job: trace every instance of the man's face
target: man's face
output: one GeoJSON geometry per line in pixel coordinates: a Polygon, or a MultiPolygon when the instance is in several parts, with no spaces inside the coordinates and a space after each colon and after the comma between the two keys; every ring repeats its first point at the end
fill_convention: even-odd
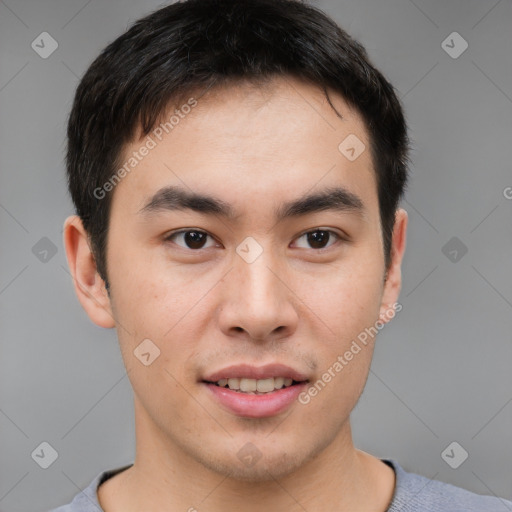
{"type": "MultiPolygon", "coordinates": [[[[166,452],[237,478],[260,479],[283,476],[318,455],[333,442],[344,443],[349,437],[349,415],[363,390],[372,357],[373,339],[355,349],[352,342],[396,301],[396,287],[387,291],[375,172],[372,167],[368,137],[362,120],[338,95],[330,95],[343,120],[334,114],[321,90],[292,79],[280,78],[264,89],[243,85],[210,91],[161,141],[152,134],[156,144],[115,188],[109,228],[107,263],[111,288],[111,311],[116,320],[121,351],[135,395],[138,446],[167,461],[166,452]],[[208,202],[189,203],[190,208],[143,208],[160,189],[173,186],[185,193],[209,196],[230,209],[232,216],[204,211],[208,202]],[[286,210],[292,202],[342,188],[334,206],[286,210]],[[275,389],[292,377],[300,383],[262,395],[232,390],[211,382],[231,378],[230,385],[252,390],[257,376],[261,390],[275,389]],[[354,161],[351,149],[337,147],[352,133],[367,147],[354,161]],[[307,390],[320,380],[316,394],[307,390]],[[343,357],[352,348],[353,358],[343,357]]],[[[129,144],[124,155],[127,161],[144,143],[144,139],[129,144]]]]}

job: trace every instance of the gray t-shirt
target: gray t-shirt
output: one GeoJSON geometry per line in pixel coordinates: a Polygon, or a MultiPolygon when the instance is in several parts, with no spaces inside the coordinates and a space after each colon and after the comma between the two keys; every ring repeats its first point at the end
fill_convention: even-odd
{"type": "MultiPolygon", "coordinates": [[[[479,495],[458,487],[404,471],[394,460],[382,460],[395,470],[396,482],[393,498],[387,512],[512,512],[512,502],[507,500],[496,497],[479,495]]],[[[103,472],[97,475],[88,487],[76,495],[70,504],[62,506],[49,512],[104,512],[99,504],[97,496],[97,488],[104,482],[118,473],[129,468],[131,465],[103,472]]]]}

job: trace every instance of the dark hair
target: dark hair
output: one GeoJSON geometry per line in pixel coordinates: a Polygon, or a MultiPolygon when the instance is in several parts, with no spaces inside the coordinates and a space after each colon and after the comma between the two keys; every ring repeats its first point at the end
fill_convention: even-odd
{"type": "Polygon", "coordinates": [[[111,179],[119,165],[124,146],[142,129],[141,137],[148,134],[173,102],[200,88],[206,88],[243,79],[258,84],[280,75],[297,77],[321,87],[330,103],[327,87],[338,93],[362,116],[369,134],[372,158],[376,174],[386,267],[389,268],[391,241],[396,209],[407,182],[408,142],[406,125],[401,106],[392,86],[370,62],[365,49],[319,9],[296,0],[189,0],[169,5],[135,22],[127,31],[106,47],[90,66],[78,86],[68,124],[67,177],[72,200],[88,234],[98,272],[108,287],[106,260],[107,239],[112,192],[100,199],[95,192],[111,179]]]}

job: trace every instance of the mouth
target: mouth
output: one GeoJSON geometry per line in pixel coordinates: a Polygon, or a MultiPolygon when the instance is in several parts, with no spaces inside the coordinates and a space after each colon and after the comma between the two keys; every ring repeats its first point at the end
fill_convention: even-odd
{"type": "Polygon", "coordinates": [[[308,381],[296,381],[288,377],[273,377],[262,379],[255,379],[246,377],[238,378],[230,378],[222,378],[215,382],[207,381],[202,381],[208,384],[212,384],[218,387],[228,389],[239,393],[257,395],[265,395],[283,389],[285,389],[308,381]]]}
{"type": "Polygon", "coordinates": [[[280,364],[274,364],[261,367],[256,367],[248,365],[239,365],[229,367],[214,373],[201,380],[202,384],[206,386],[215,402],[229,412],[238,416],[253,418],[258,418],[274,416],[289,408],[297,398],[299,394],[306,386],[309,381],[306,375],[291,368],[280,364]]]}

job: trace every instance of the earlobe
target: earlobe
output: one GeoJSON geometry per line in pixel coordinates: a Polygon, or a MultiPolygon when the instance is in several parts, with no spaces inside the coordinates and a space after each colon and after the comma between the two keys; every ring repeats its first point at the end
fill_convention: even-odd
{"type": "Polygon", "coordinates": [[[401,268],[402,261],[406,246],[406,236],[408,217],[406,210],[399,208],[395,214],[395,222],[393,230],[391,250],[391,261],[385,277],[385,281],[380,310],[380,320],[387,323],[394,315],[390,316],[390,311],[397,302],[399,297],[402,283],[401,268]]]}
{"type": "Polygon", "coordinates": [[[76,214],[67,218],[64,224],[63,239],[70,272],[72,276],[75,290],[79,301],[91,320],[98,326],[106,328],[112,328],[116,325],[113,317],[110,300],[106,290],[104,281],[98,274],[93,254],[90,247],[87,233],[83,227],[81,220],[76,214]]]}

